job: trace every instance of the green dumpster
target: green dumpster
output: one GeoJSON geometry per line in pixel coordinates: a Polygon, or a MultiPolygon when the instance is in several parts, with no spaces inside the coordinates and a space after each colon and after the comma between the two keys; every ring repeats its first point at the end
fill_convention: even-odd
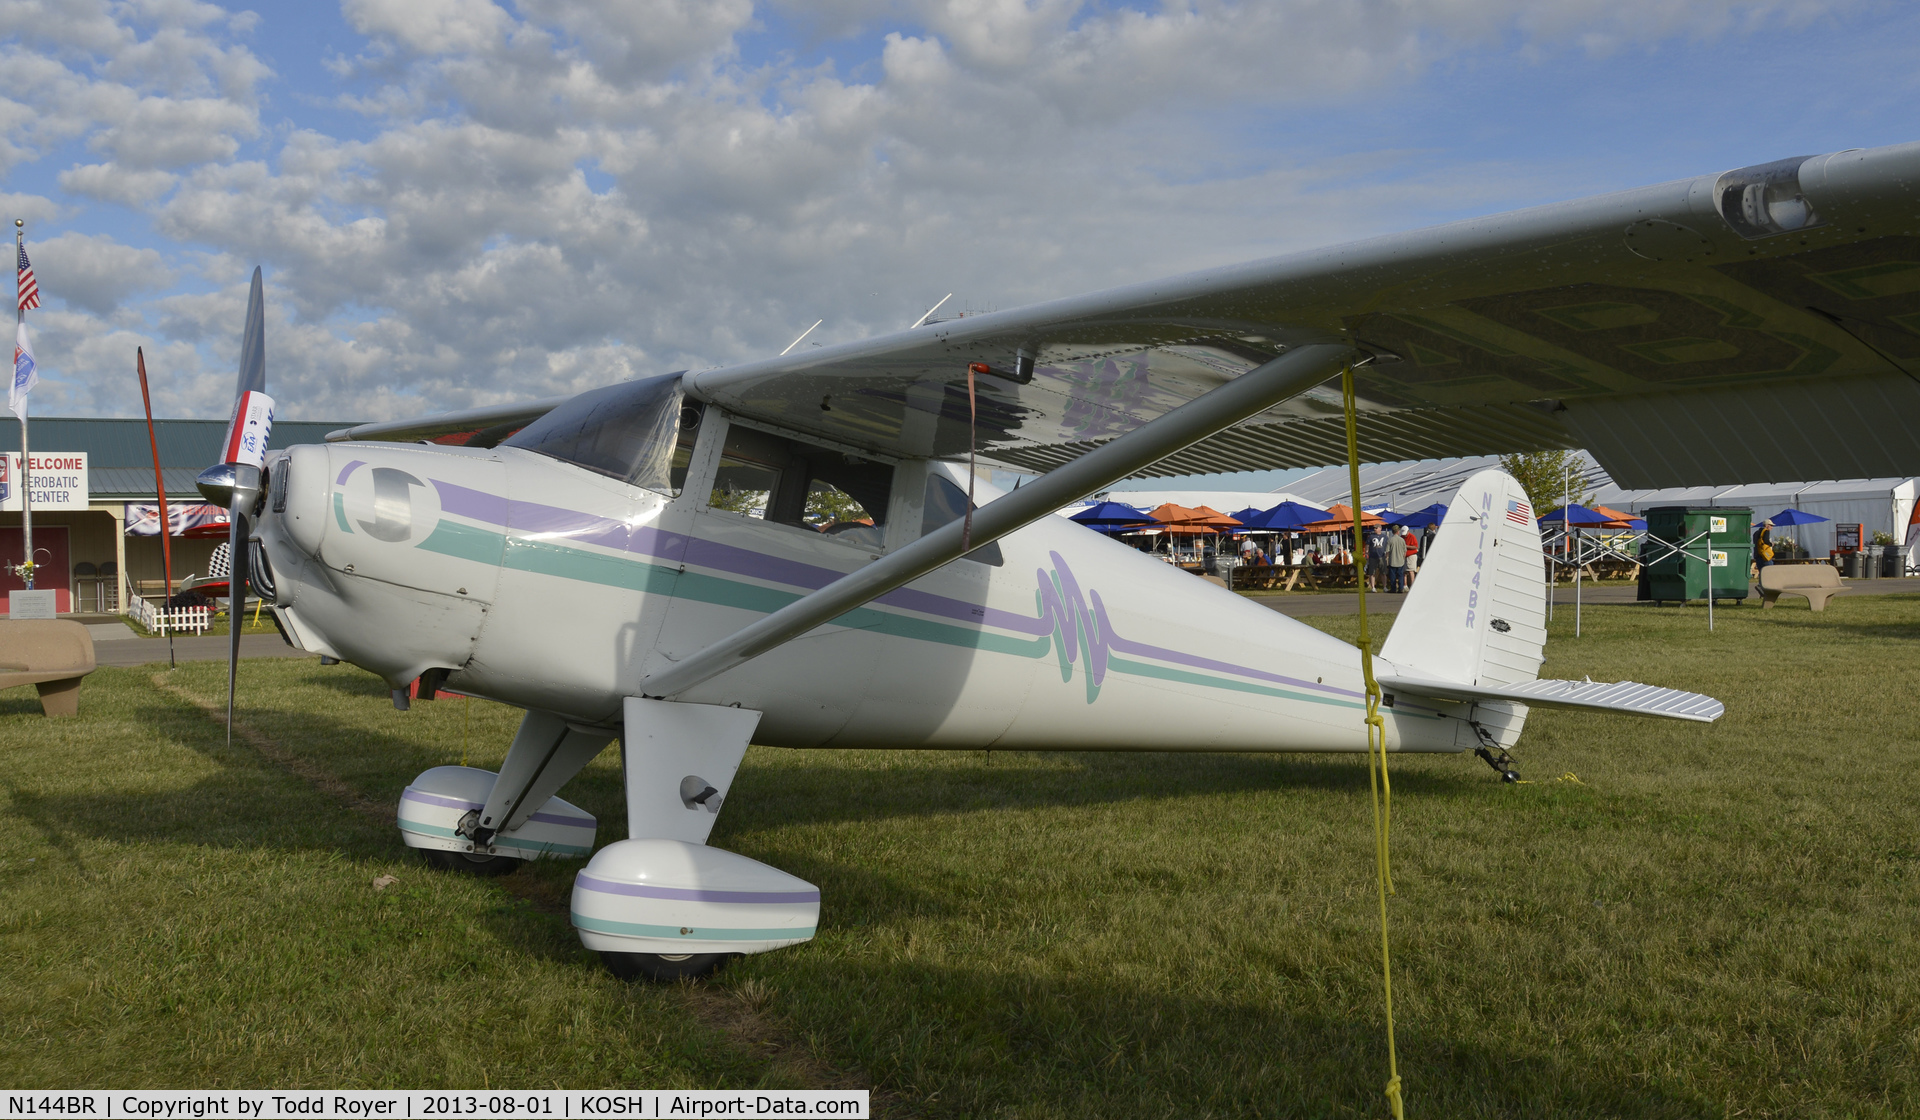
{"type": "Polygon", "coordinates": [[[1715,600],[1743,600],[1749,596],[1749,570],[1751,562],[1751,508],[1671,506],[1646,509],[1647,539],[1641,546],[1642,568],[1638,599],[1660,602],[1706,599],[1710,592],[1715,600]]]}

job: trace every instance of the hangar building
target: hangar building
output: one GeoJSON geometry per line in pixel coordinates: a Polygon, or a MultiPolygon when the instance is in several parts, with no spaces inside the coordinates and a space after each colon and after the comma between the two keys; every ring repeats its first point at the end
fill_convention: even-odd
{"type": "MultiPolygon", "coordinates": [[[[157,502],[153,456],[144,419],[31,418],[34,544],[40,569],[35,586],[67,592],[63,610],[122,611],[131,592],[159,599],[165,581],[159,535],[127,536],[128,510],[157,502]]],[[[169,503],[190,506],[205,502],[193,485],[197,473],[220,459],[226,420],[156,420],[155,430],[169,503]]],[[[20,426],[9,418],[0,431],[0,564],[0,610],[4,609],[3,592],[25,586],[10,568],[23,560],[22,516],[18,498],[20,426]]],[[[270,448],[322,442],[325,434],[358,422],[277,422],[272,430],[270,448]]],[[[173,538],[174,578],[204,572],[217,540],[173,538]]]]}

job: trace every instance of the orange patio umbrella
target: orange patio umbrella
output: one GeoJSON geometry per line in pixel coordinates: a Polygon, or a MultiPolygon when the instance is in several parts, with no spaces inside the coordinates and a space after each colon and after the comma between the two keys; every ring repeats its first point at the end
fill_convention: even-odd
{"type": "MultiPolygon", "coordinates": [[[[1353,528],[1353,512],[1351,507],[1341,504],[1335,504],[1328,509],[1329,517],[1325,520],[1303,525],[1299,531],[1310,533],[1349,530],[1353,528]]],[[[1362,526],[1379,526],[1385,523],[1378,515],[1362,511],[1362,526]]]]}
{"type": "Polygon", "coordinates": [[[1169,534],[1203,535],[1216,534],[1225,529],[1240,526],[1240,522],[1205,506],[1194,508],[1181,506],[1174,503],[1165,503],[1146,514],[1159,523],[1158,527],[1169,534]]]}
{"type": "Polygon", "coordinates": [[[1594,512],[1610,519],[1609,523],[1601,527],[1623,529],[1630,528],[1630,522],[1634,519],[1635,515],[1607,507],[1598,505],[1590,507],[1594,512]]]}

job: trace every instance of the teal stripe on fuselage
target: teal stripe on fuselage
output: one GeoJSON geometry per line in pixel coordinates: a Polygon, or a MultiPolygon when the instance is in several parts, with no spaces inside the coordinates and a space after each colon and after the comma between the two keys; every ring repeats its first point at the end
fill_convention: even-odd
{"type": "Polygon", "coordinates": [[[425,550],[498,567],[502,562],[504,539],[501,534],[464,525],[444,519],[438,522],[433,532],[417,546],[425,550]]]}
{"type": "MultiPolygon", "coordinates": [[[[639,560],[593,552],[544,540],[516,538],[442,519],[420,548],[543,575],[769,614],[803,597],[799,594],[639,560]]],[[[860,607],[829,624],[902,638],[1037,659],[1054,650],[1054,637],[1022,638],[860,607]]],[[[1109,655],[1108,667],[1115,672],[1309,703],[1364,710],[1364,703],[1277,688],[1109,655]]]]}
{"type": "MultiPolygon", "coordinates": [[[[353,532],[347,521],[344,511],[344,494],[336,491],[333,495],[333,507],[339,529],[344,533],[350,534],[353,532]]],[[[443,520],[442,524],[447,524],[443,520]]]]}

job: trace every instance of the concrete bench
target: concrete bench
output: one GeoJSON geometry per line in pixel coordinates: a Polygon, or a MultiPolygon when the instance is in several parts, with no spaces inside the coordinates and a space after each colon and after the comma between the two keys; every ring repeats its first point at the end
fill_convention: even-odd
{"type": "Polygon", "coordinates": [[[77,715],[80,680],[96,668],[93,638],[84,625],[67,620],[0,620],[0,690],[31,684],[37,687],[45,716],[68,716],[77,715]]]}
{"type": "Polygon", "coordinates": [[[1837,569],[1827,564],[1800,564],[1786,565],[1774,564],[1761,569],[1759,582],[1764,608],[1773,608],[1782,592],[1808,597],[1812,611],[1823,611],[1829,598],[1843,589],[1837,569]]]}

